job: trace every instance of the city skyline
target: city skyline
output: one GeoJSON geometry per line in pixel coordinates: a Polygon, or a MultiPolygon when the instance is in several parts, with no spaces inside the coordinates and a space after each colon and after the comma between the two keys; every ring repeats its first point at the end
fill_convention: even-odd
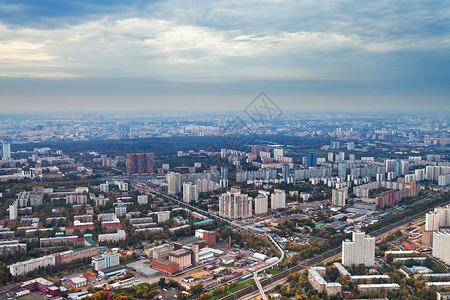
{"type": "Polygon", "coordinates": [[[76,1],[62,3],[51,1],[4,1],[0,2],[1,11],[0,82],[2,89],[2,112],[95,111],[171,111],[204,111],[241,110],[263,90],[284,110],[311,111],[390,111],[450,111],[448,26],[450,6],[446,3],[397,2],[393,3],[378,2],[364,5],[353,1],[344,3],[324,2],[320,7],[308,2],[279,2],[275,1],[253,2],[154,2],[130,1],[125,5],[118,1],[109,1],[107,5],[76,1]]]}

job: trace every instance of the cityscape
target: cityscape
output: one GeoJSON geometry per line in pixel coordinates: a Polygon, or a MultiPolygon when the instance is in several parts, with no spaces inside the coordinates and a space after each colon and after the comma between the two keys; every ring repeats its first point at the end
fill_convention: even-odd
{"type": "Polygon", "coordinates": [[[309,1],[125,1],[94,2],[85,0],[63,1],[0,0],[0,300],[126,300],[137,299],[190,300],[227,300],[450,299],[450,86],[449,3],[375,1],[365,4],[354,1],[313,3],[309,1]]]}

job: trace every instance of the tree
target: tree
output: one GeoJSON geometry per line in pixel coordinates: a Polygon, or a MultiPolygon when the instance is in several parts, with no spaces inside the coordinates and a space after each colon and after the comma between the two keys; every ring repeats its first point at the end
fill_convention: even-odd
{"type": "Polygon", "coordinates": [[[159,283],[158,283],[161,288],[164,288],[166,284],[165,279],[166,278],[160,278],[159,281],[159,283]]]}
{"type": "Polygon", "coordinates": [[[202,283],[197,283],[199,284],[196,284],[190,287],[189,291],[192,296],[199,294],[203,292],[204,288],[202,283]]]}

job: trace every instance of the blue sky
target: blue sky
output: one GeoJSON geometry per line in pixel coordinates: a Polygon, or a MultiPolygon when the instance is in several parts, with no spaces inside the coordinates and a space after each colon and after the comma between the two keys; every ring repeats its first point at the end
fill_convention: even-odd
{"type": "Polygon", "coordinates": [[[0,0],[0,97],[2,112],[26,111],[147,110],[241,110],[261,91],[265,91],[283,110],[317,111],[422,110],[450,110],[450,4],[446,1],[327,1],[188,1],[85,1],[65,0],[41,1],[0,0]]]}

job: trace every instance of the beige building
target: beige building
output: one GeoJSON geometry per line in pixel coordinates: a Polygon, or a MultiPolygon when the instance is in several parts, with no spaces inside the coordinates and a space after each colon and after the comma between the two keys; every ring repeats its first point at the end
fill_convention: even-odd
{"type": "Polygon", "coordinates": [[[326,273],[326,268],[322,267],[313,267],[308,270],[308,280],[314,289],[318,290],[320,292],[325,291],[329,296],[334,295],[341,293],[342,286],[338,283],[328,283],[323,277],[326,273]]]}
{"type": "Polygon", "coordinates": [[[169,253],[169,261],[173,262],[178,264],[181,270],[188,267],[192,265],[192,251],[187,249],[179,249],[169,253]]]}
{"type": "Polygon", "coordinates": [[[268,212],[268,199],[267,195],[259,194],[258,195],[254,200],[255,208],[255,215],[264,214],[268,212]]]}
{"type": "Polygon", "coordinates": [[[233,220],[240,219],[248,218],[252,217],[252,199],[246,194],[241,194],[240,190],[231,188],[231,191],[226,192],[219,196],[219,215],[222,217],[228,218],[233,220]]]}
{"type": "Polygon", "coordinates": [[[271,196],[271,209],[274,210],[278,209],[282,209],[286,208],[286,196],[284,191],[279,189],[275,189],[271,196]]]}

